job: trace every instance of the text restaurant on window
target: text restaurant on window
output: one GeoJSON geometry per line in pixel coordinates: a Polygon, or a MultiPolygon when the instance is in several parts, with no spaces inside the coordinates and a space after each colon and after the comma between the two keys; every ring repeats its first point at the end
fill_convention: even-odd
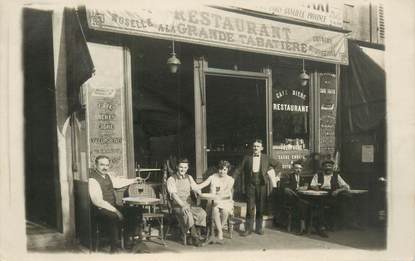
{"type": "Polygon", "coordinates": [[[348,65],[348,58],[346,33],[342,28],[342,6],[330,5],[317,6],[286,4],[269,8],[258,6],[251,7],[188,5],[149,5],[144,2],[139,7],[131,8],[121,5],[108,7],[89,5],[78,7],[78,12],[95,68],[95,74],[83,87],[86,106],[86,120],[88,141],[85,161],[91,165],[98,154],[111,156],[113,169],[121,176],[134,176],[136,163],[143,168],[160,168],[168,158],[188,157],[192,163],[191,172],[197,180],[203,179],[203,173],[222,159],[229,160],[233,166],[238,164],[254,138],[261,138],[264,142],[264,152],[272,155],[282,163],[284,169],[288,169],[291,161],[317,153],[335,156],[335,134],[337,99],[340,65],[348,65]]]}

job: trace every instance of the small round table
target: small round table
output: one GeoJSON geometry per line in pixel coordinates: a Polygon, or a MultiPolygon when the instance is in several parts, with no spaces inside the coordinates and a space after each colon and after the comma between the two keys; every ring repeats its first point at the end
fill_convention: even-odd
{"type": "Polygon", "coordinates": [[[215,243],[214,230],[213,204],[215,200],[227,199],[230,197],[222,197],[214,193],[202,193],[198,195],[201,200],[212,200],[212,205],[209,213],[211,218],[210,227],[209,231],[208,232],[207,238],[203,245],[204,246],[211,243],[215,243]]]}
{"type": "MultiPolygon", "coordinates": [[[[160,226],[159,236],[152,236],[151,233],[151,226],[150,229],[149,234],[146,238],[157,237],[161,240],[163,245],[166,246],[164,239],[163,223],[164,215],[163,213],[156,213],[154,209],[154,207],[160,204],[161,200],[157,198],[154,198],[142,196],[137,196],[139,197],[126,197],[122,199],[122,200],[125,205],[134,206],[140,208],[143,218],[143,220],[150,219],[157,220],[160,226]],[[144,208],[149,206],[150,207],[151,207],[150,211],[145,213],[144,212],[144,208]]],[[[144,230],[140,229],[139,236],[142,240],[143,236],[142,233],[143,231],[144,230]]]]}

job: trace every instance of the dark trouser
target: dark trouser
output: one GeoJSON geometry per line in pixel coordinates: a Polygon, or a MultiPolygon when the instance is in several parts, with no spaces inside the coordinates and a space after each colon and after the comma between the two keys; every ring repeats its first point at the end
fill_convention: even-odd
{"type": "Polygon", "coordinates": [[[266,185],[258,185],[250,184],[247,189],[247,230],[253,231],[254,216],[256,213],[256,229],[257,231],[262,229],[263,214],[265,210],[266,196],[266,185]],[[255,214],[255,210],[256,208],[256,212],[255,214]]]}
{"type": "Polygon", "coordinates": [[[138,223],[141,219],[141,213],[138,208],[134,207],[117,207],[124,217],[124,221],[122,223],[116,213],[105,209],[101,209],[95,208],[95,215],[98,220],[102,225],[102,228],[107,230],[109,234],[110,239],[111,249],[114,249],[118,247],[120,238],[120,234],[119,233],[121,226],[125,227],[125,232],[126,230],[125,236],[131,235],[135,235],[137,233],[138,223]]]}
{"type": "Polygon", "coordinates": [[[351,223],[355,222],[355,215],[357,214],[355,209],[355,205],[352,201],[352,194],[347,191],[342,191],[335,197],[331,195],[326,199],[324,200],[320,207],[319,214],[320,218],[320,225],[323,225],[325,223],[330,225],[334,225],[335,221],[337,221],[342,225],[347,223],[351,223]],[[326,205],[330,211],[330,215],[327,216],[324,209],[326,205]]]}
{"type": "Polygon", "coordinates": [[[309,211],[309,207],[310,203],[305,200],[300,198],[296,192],[289,188],[284,188],[284,198],[285,202],[295,207],[298,212],[300,220],[306,220],[308,211],[309,211]]]}

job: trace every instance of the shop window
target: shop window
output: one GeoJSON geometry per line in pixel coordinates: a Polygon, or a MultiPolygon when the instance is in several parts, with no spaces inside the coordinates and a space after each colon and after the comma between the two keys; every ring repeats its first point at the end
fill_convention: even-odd
{"type": "Polygon", "coordinates": [[[273,142],[273,154],[282,164],[283,169],[289,169],[291,162],[303,158],[309,154],[309,141],[310,131],[309,116],[310,112],[309,91],[308,82],[306,86],[301,86],[300,82],[298,78],[299,72],[298,68],[279,68],[274,70],[272,94],[273,142]]]}

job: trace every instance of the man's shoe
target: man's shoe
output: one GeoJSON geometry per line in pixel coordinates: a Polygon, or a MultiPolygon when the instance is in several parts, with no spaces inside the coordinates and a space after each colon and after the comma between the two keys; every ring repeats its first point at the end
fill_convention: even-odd
{"type": "Polygon", "coordinates": [[[307,233],[306,229],[304,229],[299,231],[296,233],[296,234],[300,236],[305,235],[307,233]]]}
{"type": "Polygon", "coordinates": [[[363,227],[356,222],[354,222],[352,223],[347,225],[348,230],[349,229],[358,230],[363,230],[363,227]]]}
{"type": "Polygon", "coordinates": [[[202,242],[200,241],[198,237],[194,237],[192,238],[193,244],[193,245],[197,247],[201,247],[202,246],[202,242]]]}
{"type": "Polygon", "coordinates": [[[121,253],[123,250],[121,248],[117,247],[111,247],[110,249],[110,253],[113,254],[121,253]]]}
{"type": "Polygon", "coordinates": [[[151,253],[150,249],[148,247],[144,242],[140,240],[141,241],[136,242],[133,246],[133,247],[131,251],[133,253],[151,253]]]}
{"type": "Polygon", "coordinates": [[[320,229],[320,230],[317,231],[317,234],[322,237],[324,238],[328,238],[328,235],[324,232],[326,231],[324,231],[320,229]]]}
{"type": "Polygon", "coordinates": [[[241,236],[246,237],[252,234],[252,231],[248,229],[249,230],[245,230],[242,234],[241,232],[241,236]]]}

